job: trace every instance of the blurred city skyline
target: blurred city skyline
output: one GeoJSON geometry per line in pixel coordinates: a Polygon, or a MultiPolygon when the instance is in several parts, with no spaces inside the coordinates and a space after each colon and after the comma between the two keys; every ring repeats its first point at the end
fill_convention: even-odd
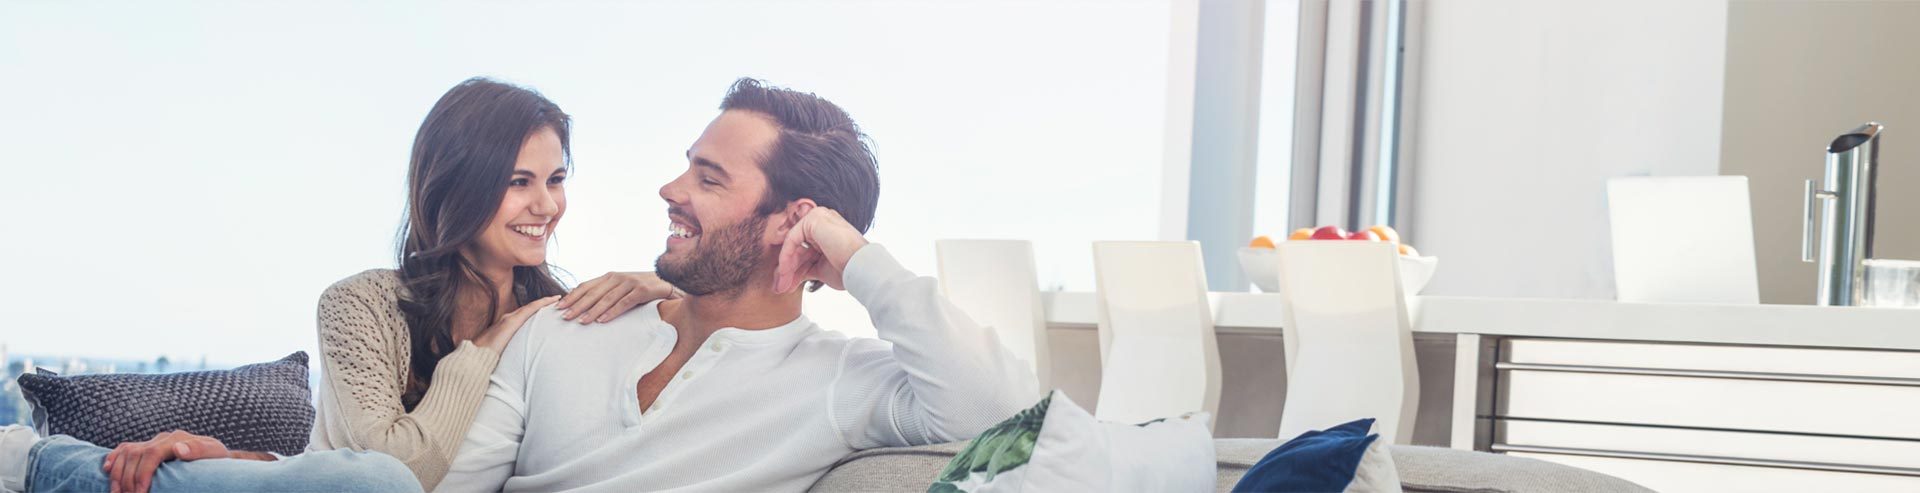
{"type": "Polygon", "coordinates": [[[233,366],[209,364],[208,355],[202,355],[190,364],[178,362],[166,355],[161,355],[149,360],[139,360],[39,354],[14,354],[7,343],[0,342],[0,373],[4,373],[4,382],[0,382],[0,425],[17,424],[31,424],[31,407],[22,393],[17,380],[20,375],[42,368],[64,376],[98,374],[133,373],[160,373],[225,369],[233,366]]]}

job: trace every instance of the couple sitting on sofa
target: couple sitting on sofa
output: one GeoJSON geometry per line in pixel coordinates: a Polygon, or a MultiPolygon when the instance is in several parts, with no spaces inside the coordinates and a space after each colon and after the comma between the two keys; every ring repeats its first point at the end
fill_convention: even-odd
{"type": "Polygon", "coordinates": [[[996,338],[941,297],[934,279],[916,276],[863,236],[874,215],[878,193],[877,164],[859,128],[841,108],[819,97],[743,79],[732,85],[717,116],[687,151],[687,170],[659,189],[672,225],[656,274],[610,274],[565,293],[546,266],[546,245],[565,210],[564,179],[569,169],[569,117],[535,91],[475,78],[452,89],[437,102],[416,136],[409,176],[410,196],[399,269],[369,271],[336,283],[321,298],[319,320],[324,378],[310,451],[295,457],[231,450],[214,438],[175,432],[109,449],[62,436],[41,437],[22,427],[0,428],[0,491],[290,491],[804,490],[843,456],[862,449],[964,440],[1021,410],[1037,392],[1034,376],[996,338]],[[852,338],[824,330],[801,315],[801,289],[822,285],[847,290],[867,308],[882,340],[852,338]]]}

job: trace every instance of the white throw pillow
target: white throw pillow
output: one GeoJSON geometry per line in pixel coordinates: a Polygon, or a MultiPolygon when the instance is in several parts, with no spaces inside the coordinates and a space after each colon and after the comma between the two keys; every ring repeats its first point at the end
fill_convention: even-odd
{"type": "Polygon", "coordinates": [[[1077,491],[1208,492],[1215,490],[1217,475],[1209,413],[1195,412],[1136,425],[1100,422],[1057,389],[1035,406],[984,432],[951,462],[929,492],[1036,492],[1077,491]]]}
{"type": "Polygon", "coordinates": [[[1397,474],[1397,469],[1385,440],[1375,439],[1368,446],[1355,472],[1354,478],[1344,491],[1348,493],[1399,493],[1403,491],[1400,479],[1397,474]]]}

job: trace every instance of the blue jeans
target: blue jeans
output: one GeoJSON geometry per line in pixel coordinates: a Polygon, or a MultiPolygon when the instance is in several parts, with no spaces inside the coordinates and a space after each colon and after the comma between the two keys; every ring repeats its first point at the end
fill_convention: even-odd
{"type": "MultiPolygon", "coordinates": [[[[156,470],[151,486],[152,493],[195,492],[421,492],[421,486],[410,470],[397,459],[381,453],[336,450],[305,453],[271,462],[233,459],[218,459],[165,463],[156,470]]],[[[25,490],[29,493],[56,492],[109,492],[110,480],[101,465],[110,449],[58,434],[36,443],[29,453],[25,490]]]]}

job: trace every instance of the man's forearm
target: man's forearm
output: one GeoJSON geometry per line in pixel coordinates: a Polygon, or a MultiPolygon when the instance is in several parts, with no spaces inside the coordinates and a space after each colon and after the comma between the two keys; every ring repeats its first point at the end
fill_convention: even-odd
{"type": "Polygon", "coordinates": [[[927,442],[967,438],[1030,404],[1037,395],[1037,379],[1029,366],[1004,347],[990,328],[979,325],[941,295],[936,278],[918,276],[902,267],[878,244],[863,247],[848,264],[847,289],[868,308],[880,338],[893,343],[893,356],[904,373],[914,409],[894,411],[916,413],[920,421],[928,424],[928,436],[907,438],[927,442]]]}

